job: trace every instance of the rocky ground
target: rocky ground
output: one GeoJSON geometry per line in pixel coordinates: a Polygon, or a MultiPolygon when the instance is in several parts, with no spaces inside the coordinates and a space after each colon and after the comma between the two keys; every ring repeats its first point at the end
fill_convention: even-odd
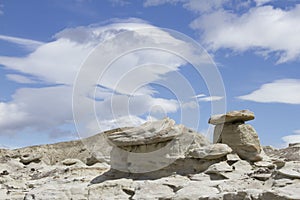
{"type": "Polygon", "coordinates": [[[229,112],[225,115],[213,116],[209,122],[216,125],[213,145],[201,135],[181,125],[176,125],[173,120],[167,118],[160,121],[145,124],[135,128],[116,129],[82,140],[46,145],[36,146],[13,150],[0,149],[0,199],[17,200],[52,199],[92,200],[105,199],[204,199],[208,200],[229,199],[260,199],[265,200],[300,199],[300,144],[292,144],[284,149],[275,149],[271,147],[261,147],[255,129],[245,122],[254,118],[253,112],[245,111],[229,112]],[[110,142],[101,144],[104,138],[110,142]]]}

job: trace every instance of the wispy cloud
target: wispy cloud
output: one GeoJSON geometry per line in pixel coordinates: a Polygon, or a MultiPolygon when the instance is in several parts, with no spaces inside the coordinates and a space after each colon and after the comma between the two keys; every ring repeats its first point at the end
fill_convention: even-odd
{"type": "Polygon", "coordinates": [[[20,45],[30,50],[33,50],[40,46],[44,44],[43,42],[27,39],[16,37],[8,36],[4,35],[0,35],[0,40],[2,40],[20,45]]]}
{"type": "Polygon", "coordinates": [[[194,98],[206,97],[205,96],[207,95],[200,93],[202,94],[195,95],[194,98]]]}
{"type": "Polygon", "coordinates": [[[209,102],[222,100],[224,97],[218,96],[207,96],[209,97],[198,98],[198,101],[209,102]]]}
{"type": "Polygon", "coordinates": [[[265,103],[277,103],[296,104],[300,104],[300,79],[280,79],[282,80],[277,80],[273,82],[264,84],[257,90],[254,91],[249,94],[237,97],[239,98],[239,99],[258,102],[265,103]]]}
{"type": "Polygon", "coordinates": [[[229,11],[221,9],[211,13],[200,16],[191,23],[191,27],[195,30],[198,30],[202,32],[201,39],[203,44],[208,48],[213,51],[221,49],[230,49],[236,52],[242,52],[249,50],[260,53],[265,51],[265,56],[275,52],[278,56],[277,64],[300,59],[300,49],[299,36],[300,28],[297,23],[300,19],[300,5],[298,5],[293,8],[288,10],[284,10],[279,8],[275,8],[271,6],[266,6],[254,7],[242,15],[233,13],[229,11]]]}
{"type": "Polygon", "coordinates": [[[295,130],[293,133],[295,134],[289,135],[282,137],[282,139],[285,143],[285,147],[286,146],[291,143],[300,143],[300,128],[299,130],[295,130]]]}
{"type": "MultiPolygon", "coordinates": [[[[19,44],[30,45],[42,45],[24,57],[14,57],[0,56],[0,63],[9,69],[33,76],[42,81],[59,86],[31,88],[22,88],[17,90],[10,102],[0,102],[0,124],[1,134],[20,132],[29,128],[33,131],[57,131],[57,127],[61,127],[72,122],[72,88],[77,74],[83,62],[95,46],[123,31],[128,30],[130,34],[126,34],[126,38],[118,38],[116,42],[108,44],[111,52],[120,52],[141,40],[145,45],[154,43],[158,37],[153,37],[153,34],[164,39],[164,45],[169,45],[176,50],[178,48],[182,52],[191,53],[189,45],[158,28],[144,23],[137,23],[135,19],[133,23],[116,23],[103,26],[90,26],[67,29],[55,35],[54,41],[44,44],[34,41],[2,36],[3,39],[19,44]],[[145,31],[139,33],[135,31],[146,27],[153,28],[151,32],[145,31]]],[[[80,99],[80,109],[85,113],[79,117],[86,118],[87,124],[92,123],[94,119],[94,114],[85,112],[87,105],[94,104],[97,111],[98,120],[103,121],[101,129],[107,127],[106,122],[110,123],[117,118],[120,124],[128,114],[133,116],[134,121],[139,123],[144,120],[140,116],[145,116],[151,112],[155,113],[160,112],[169,113],[176,112],[180,105],[175,99],[154,97],[154,88],[146,87],[148,83],[159,80],[168,73],[177,71],[179,67],[184,65],[186,61],[166,52],[144,51],[135,51],[128,55],[121,57],[105,70],[105,76],[97,83],[91,81],[91,76],[100,76],[97,72],[99,65],[97,60],[91,62],[97,67],[93,68],[84,81],[88,86],[94,89],[96,84],[103,86],[102,90],[92,90],[87,94],[81,94],[74,97],[80,99]],[[98,99],[90,98],[95,94],[98,99]],[[162,66],[153,64],[158,62],[162,66]]],[[[27,83],[31,81],[29,77],[11,74],[6,77],[17,82],[27,83]]],[[[88,135],[99,131],[99,127],[91,130],[87,131],[88,135]]],[[[193,58],[199,59],[199,55],[192,54],[193,58]]]]}
{"type": "Polygon", "coordinates": [[[212,52],[222,49],[229,49],[235,52],[243,52],[249,50],[267,58],[270,54],[275,53],[278,64],[300,59],[300,47],[299,36],[300,28],[298,24],[300,17],[300,5],[298,4],[288,9],[271,6],[271,0],[230,1],[228,0],[211,0],[207,1],[203,0],[144,0],[144,7],[163,5],[167,3],[172,4],[180,4],[184,8],[192,12],[196,13],[197,18],[191,22],[190,27],[199,32],[201,42],[206,48],[212,52]]]}
{"type": "Polygon", "coordinates": [[[22,83],[27,84],[35,83],[37,82],[33,80],[28,77],[22,75],[16,74],[7,74],[6,77],[8,79],[14,81],[18,83],[22,83]]]}
{"type": "Polygon", "coordinates": [[[204,94],[199,94],[197,95],[196,95],[192,98],[197,98],[197,101],[202,102],[207,102],[218,101],[224,99],[224,97],[220,96],[207,96],[204,94]]]}

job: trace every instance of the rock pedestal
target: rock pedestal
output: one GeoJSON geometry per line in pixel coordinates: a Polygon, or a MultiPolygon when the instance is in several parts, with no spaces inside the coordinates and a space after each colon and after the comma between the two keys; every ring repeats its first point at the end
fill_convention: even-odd
{"type": "Polygon", "coordinates": [[[253,112],[246,110],[242,110],[240,111],[232,111],[222,115],[217,115],[213,116],[209,119],[209,123],[215,125],[214,135],[213,142],[216,143],[221,143],[226,144],[232,148],[234,152],[235,152],[242,158],[246,160],[253,161],[258,161],[262,159],[260,154],[262,149],[259,140],[258,136],[254,128],[250,125],[244,123],[255,118],[253,112]]]}

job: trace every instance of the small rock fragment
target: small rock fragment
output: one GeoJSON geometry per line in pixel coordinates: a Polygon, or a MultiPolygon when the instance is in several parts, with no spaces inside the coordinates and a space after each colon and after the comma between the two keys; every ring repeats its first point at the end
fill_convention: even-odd
{"type": "Polygon", "coordinates": [[[40,155],[28,154],[24,154],[26,155],[21,156],[20,162],[24,164],[25,165],[27,165],[31,163],[32,162],[39,163],[41,161],[41,157],[43,156],[40,155]]]}

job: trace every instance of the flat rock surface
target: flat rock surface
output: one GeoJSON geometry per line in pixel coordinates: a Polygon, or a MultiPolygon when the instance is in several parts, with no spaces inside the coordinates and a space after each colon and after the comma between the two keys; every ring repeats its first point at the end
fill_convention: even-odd
{"type": "Polygon", "coordinates": [[[199,158],[209,160],[217,159],[223,157],[232,152],[232,150],[228,145],[224,144],[210,144],[212,145],[203,146],[205,147],[196,148],[190,151],[190,155],[195,158],[199,158]]]}
{"type": "Polygon", "coordinates": [[[209,118],[209,123],[214,125],[228,123],[240,122],[244,122],[247,121],[252,120],[255,118],[254,113],[248,110],[243,110],[239,111],[232,111],[225,113],[227,114],[222,114],[211,116],[210,120],[209,118]]]}
{"type": "Polygon", "coordinates": [[[175,121],[171,119],[167,118],[164,118],[166,119],[155,121],[153,121],[147,122],[138,127],[133,128],[112,133],[106,134],[108,139],[115,145],[118,146],[130,146],[150,144],[162,142],[169,141],[183,133],[182,132],[183,126],[178,125],[174,126],[175,125],[175,121]]]}

